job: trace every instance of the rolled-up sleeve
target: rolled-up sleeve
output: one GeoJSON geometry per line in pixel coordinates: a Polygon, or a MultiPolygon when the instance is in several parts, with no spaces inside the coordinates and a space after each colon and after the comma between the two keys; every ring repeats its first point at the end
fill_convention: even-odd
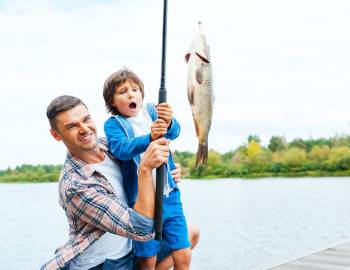
{"type": "Polygon", "coordinates": [[[67,210],[77,218],[91,225],[108,232],[116,234],[139,241],[147,241],[153,238],[153,220],[141,215],[121,201],[112,197],[112,196],[102,189],[97,189],[93,187],[85,187],[78,190],[70,191],[69,202],[67,205],[67,210]]]}
{"type": "Polygon", "coordinates": [[[146,233],[152,233],[154,230],[154,220],[142,215],[135,211],[132,211],[130,214],[130,221],[133,226],[136,230],[145,232],[146,233]]]}

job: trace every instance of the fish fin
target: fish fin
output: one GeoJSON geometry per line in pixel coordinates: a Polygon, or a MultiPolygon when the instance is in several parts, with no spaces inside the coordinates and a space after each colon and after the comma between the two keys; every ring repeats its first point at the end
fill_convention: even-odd
{"type": "Polygon", "coordinates": [[[203,81],[203,65],[199,65],[201,66],[196,70],[196,80],[200,85],[203,81]]]}
{"type": "Polygon", "coordinates": [[[203,166],[205,166],[207,164],[208,154],[208,141],[206,141],[205,144],[200,144],[199,142],[198,149],[196,159],[196,167],[203,166]]]}
{"type": "Polygon", "coordinates": [[[186,53],[185,58],[185,62],[188,63],[190,57],[190,53],[186,53]]]}
{"type": "Polygon", "coordinates": [[[194,106],[194,88],[193,86],[189,88],[188,89],[187,93],[188,95],[188,99],[191,106],[194,106]]]}
{"type": "Polygon", "coordinates": [[[199,137],[199,128],[197,123],[194,117],[194,114],[192,113],[195,125],[195,129],[197,137],[199,137]]]}

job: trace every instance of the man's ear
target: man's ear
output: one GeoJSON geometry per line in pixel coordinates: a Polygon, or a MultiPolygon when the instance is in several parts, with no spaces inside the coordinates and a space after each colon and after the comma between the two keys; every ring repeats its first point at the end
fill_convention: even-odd
{"type": "Polygon", "coordinates": [[[54,129],[53,130],[51,127],[50,132],[52,136],[55,140],[60,141],[62,140],[62,138],[59,132],[54,129]]]}

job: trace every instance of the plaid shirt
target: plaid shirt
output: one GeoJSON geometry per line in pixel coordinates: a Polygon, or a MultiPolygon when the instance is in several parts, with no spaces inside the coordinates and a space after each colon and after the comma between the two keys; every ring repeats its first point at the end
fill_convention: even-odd
{"type": "MultiPolygon", "coordinates": [[[[151,239],[153,235],[153,220],[146,218],[130,208],[126,204],[119,200],[112,186],[102,174],[92,168],[87,164],[68,153],[59,181],[59,202],[65,212],[68,219],[69,227],[69,241],[65,244],[57,249],[54,258],[41,267],[42,270],[58,269],[85,250],[106,232],[117,234],[122,236],[140,241],[146,241],[151,239]],[[148,232],[136,225],[140,223],[149,228],[148,232]]],[[[112,159],[117,161],[109,152],[104,138],[98,138],[99,147],[112,159]]]]}

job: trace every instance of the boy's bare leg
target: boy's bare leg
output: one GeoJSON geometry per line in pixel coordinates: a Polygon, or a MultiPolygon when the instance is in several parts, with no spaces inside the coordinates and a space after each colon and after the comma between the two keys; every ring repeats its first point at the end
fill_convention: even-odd
{"type": "Polygon", "coordinates": [[[200,231],[199,226],[195,225],[189,225],[188,228],[189,234],[189,238],[191,245],[191,251],[196,246],[199,241],[200,235],[200,231]]]}
{"type": "MultiPolygon", "coordinates": [[[[188,228],[189,235],[189,239],[191,244],[191,249],[193,249],[197,244],[199,240],[200,232],[199,227],[195,225],[189,225],[188,228]]],[[[174,264],[172,256],[168,256],[158,263],[157,264],[155,269],[158,270],[169,270],[172,266],[173,268],[174,264]]]]}
{"type": "Polygon", "coordinates": [[[137,267],[138,270],[153,270],[155,269],[156,261],[157,256],[153,256],[151,257],[140,257],[138,258],[137,267]]]}
{"type": "Polygon", "coordinates": [[[171,253],[174,263],[174,270],[186,270],[190,269],[190,264],[191,260],[192,252],[190,248],[186,248],[184,249],[176,250],[171,253]]]}

